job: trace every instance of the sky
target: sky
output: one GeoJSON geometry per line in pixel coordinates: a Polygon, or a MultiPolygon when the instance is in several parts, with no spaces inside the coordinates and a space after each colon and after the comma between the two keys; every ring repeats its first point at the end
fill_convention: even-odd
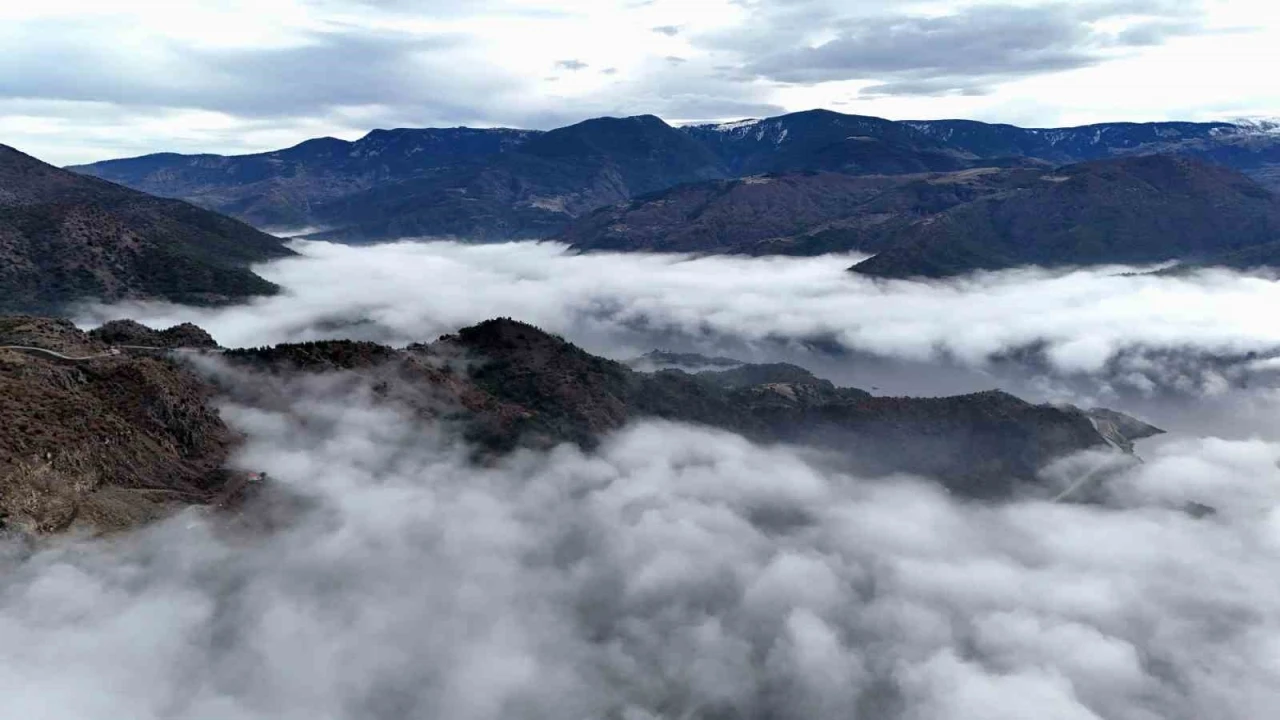
{"type": "Polygon", "coordinates": [[[1269,80],[1269,68],[1280,66],[1280,5],[1246,0],[1090,0],[989,3],[956,0],[484,0],[119,0],[48,0],[0,5],[0,141],[60,165],[163,151],[241,153],[275,149],[325,134],[354,140],[373,128],[471,125],[548,129],[595,116],[653,113],[673,123],[759,117],[819,107],[896,119],[967,118],[1035,126],[1057,126],[1119,120],[1210,119],[1280,115],[1280,85],[1269,80]]]}

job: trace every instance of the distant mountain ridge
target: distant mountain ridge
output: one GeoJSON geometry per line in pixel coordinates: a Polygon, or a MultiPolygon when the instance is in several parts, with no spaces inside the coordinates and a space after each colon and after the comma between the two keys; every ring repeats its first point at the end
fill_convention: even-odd
{"type": "Polygon", "coordinates": [[[484,240],[551,237],[588,212],[683,184],[773,173],[825,171],[856,175],[895,175],[958,171],[982,167],[1044,167],[1132,154],[1170,153],[1195,157],[1241,170],[1267,185],[1280,188],[1280,137],[1266,121],[1214,122],[1111,123],[1070,128],[1034,129],[964,120],[900,121],[814,110],[758,120],[673,127],[656,117],[599,118],[546,132],[508,129],[407,129],[375,131],[354,142],[321,137],[281,151],[241,156],[159,154],[70,168],[158,195],[181,198],[263,227],[324,227],[324,237],[353,243],[418,235],[484,240]]]}
{"type": "Polygon", "coordinates": [[[1045,266],[1158,263],[1171,260],[1242,267],[1280,265],[1280,198],[1235,171],[1182,156],[1152,155],[1093,161],[1066,166],[1021,187],[959,205],[899,229],[883,251],[853,267],[856,273],[885,277],[941,277],[1027,265],[1045,266]]]}
{"type": "Polygon", "coordinates": [[[896,278],[916,277],[935,278],[1028,265],[1047,267],[1182,262],[1241,268],[1280,267],[1280,198],[1237,171],[1188,157],[1169,155],[1138,155],[1090,161],[1056,168],[987,168],[956,172],[890,176],[853,176],[836,173],[790,173],[685,185],[598,210],[574,221],[558,238],[580,251],[637,251],[806,256],[837,252],[876,253],[853,268],[859,274],[896,278]]]}
{"type": "Polygon", "coordinates": [[[540,132],[504,129],[403,129],[375,130],[355,142],[328,137],[309,140],[287,149],[241,156],[158,154],[68,168],[156,195],[181,198],[263,227],[301,227],[312,223],[311,209],[325,202],[382,184],[406,180],[437,168],[487,158],[524,142],[540,132]]]}

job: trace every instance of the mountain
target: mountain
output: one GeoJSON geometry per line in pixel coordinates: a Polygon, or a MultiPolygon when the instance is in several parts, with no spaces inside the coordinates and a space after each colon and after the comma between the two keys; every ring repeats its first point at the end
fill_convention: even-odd
{"type": "Polygon", "coordinates": [[[240,156],[157,154],[68,168],[163,197],[181,198],[261,227],[296,228],[314,224],[313,206],[382,184],[417,178],[435,169],[488,158],[501,153],[540,133],[531,130],[449,128],[374,130],[354,143],[334,138],[313,139],[284,150],[240,156]]]}
{"type": "Polygon", "coordinates": [[[592,212],[571,223],[557,238],[579,250],[679,252],[747,252],[758,243],[771,238],[790,236],[821,223],[853,215],[863,205],[900,181],[887,176],[853,176],[834,173],[774,175],[686,184],[592,212]]]}
{"type": "Polygon", "coordinates": [[[1120,413],[1031,404],[998,390],[948,398],[877,397],[856,388],[841,388],[793,364],[724,366],[722,359],[684,358],[715,369],[694,374],[673,370],[642,372],[591,354],[538,328],[507,319],[490,320],[427,343],[397,349],[366,342],[335,340],[224,351],[201,329],[188,325],[157,331],[125,320],[85,333],[66,321],[26,316],[0,316],[0,530],[39,533],[125,529],[190,505],[241,508],[262,490],[248,473],[228,470],[227,463],[239,439],[217,413],[226,399],[248,407],[287,408],[313,374],[331,374],[333,381],[370,388],[376,401],[395,404],[420,422],[468,440],[476,461],[485,462],[516,449],[574,443],[588,450],[629,422],[647,418],[705,425],[737,432],[759,442],[802,444],[824,451],[852,471],[878,474],[910,472],[934,477],[958,494],[999,499],[1037,481],[1037,470],[1058,457],[1088,448],[1129,450],[1131,441],[1161,431],[1120,413]],[[226,361],[216,372],[184,360],[188,353],[165,353],[126,347],[139,340],[155,347],[199,348],[226,361]]]}
{"type": "MultiPolygon", "coordinates": [[[[173,361],[120,354],[77,363],[0,348],[0,529],[45,533],[73,529],[111,530],[135,526],[191,504],[208,504],[217,501],[237,478],[224,468],[236,436],[223,422],[213,404],[214,388],[200,376],[173,361]]],[[[0,316],[0,345],[38,346],[72,357],[101,356],[109,347],[65,320],[20,316],[0,316]]]]}
{"type": "Polygon", "coordinates": [[[448,236],[480,241],[556,236],[576,219],[593,211],[687,183],[761,175],[830,172],[852,175],[914,175],[982,168],[1040,168],[1134,154],[1170,153],[1189,156],[1235,168],[1280,188],[1280,135],[1263,122],[1213,123],[1111,123],[1071,128],[1035,129],[962,120],[900,121],[814,110],[758,120],[671,128],[656,117],[598,118],[548,132],[470,128],[377,130],[354,143],[325,137],[281,151],[233,157],[164,154],[78,166],[72,169],[160,195],[181,198],[264,227],[323,227],[322,237],[352,243],[416,236],[448,236]]]}
{"type": "Polygon", "coordinates": [[[272,153],[236,157],[163,155],[98,163],[72,169],[164,195],[183,198],[263,226],[319,226],[327,229],[317,236],[355,242],[410,236],[444,236],[488,240],[550,236],[580,212],[681,183],[725,176],[714,154],[695,140],[651,115],[625,118],[598,118],[548,132],[467,129],[375,131],[353,144],[326,138],[272,153]]]}
{"type": "Polygon", "coordinates": [[[277,287],[249,271],[249,264],[293,254],[277,239],[240,222],[180,201],[158,198],[107,182],[56,168],[0,144],[0,310],[55,312],[70,302],[89,297],[107,300],[159,298],[197,304],[217,302],[276,292],[277,287]]]}
{"type": "Polygon", "coordinates": [[[625,201],[634,196],[688,182],[725,177],[713,154],[687,135],[651,115],[625,118],[598,118],[531,137],[526,142],[484,162],[465,163],[435,170],[415,179],[383,184],[315,207],[311,217],[316,223],[331,228],[318,237],[353,242],[416,236],[457,237],[483,241],[551,236],[577,215],[597,207],[625,201]]]}
{"type": "Polygon", "coordinates": [[[1065,128],[1024,128],[1003,124],[991,124],[967,120],[940,120],[936,121],[907,121],[903,124],[948,147],[980,157],[1010,156],[1033,157],[1056,163],[1068,163],[1109,157],[1118,154],[1167,151],[1170,145],[1183,142],[1215,139],[1247,131],[1230,123],[1157,122],[1153,123],[1107,123],[1065,128]]]}
{"type": "Polygon", "coordinates": [[[972,167],[977,156],[955,150],[907,124],[872,117],[845,115],[825,110],[814,110],[762,120],[712,125],[691,125],[684,130],[716,152],[730,173],[736,176],[803,170],[822,170],[860,174],[891,174],[954,170],[972,167]]]}
{"type": "Polygon", "coordinates": [[[887,247],[899,229],[917,220],[970,201],[1020,186],[1045,174],[1041,170],[984,168],[957,172],[904,175],[850,175],[826,172],[770,174],[738,179],[686,184],[592,212],[574,221],[555,238],[582,251],[624,251],[812,255],[831,252],[874,251],[887,247]]]}
{"type": "Polygon", "coordinates": [[[1048,462],[1074,451],[1126,442],[1161,431],[1121,415],[1107,416],[1105,437],[1092,413],[1069,407],[1031,404],[998,390],[948,398],[878,398],[860,389],[838,387],[795,365],[751,365],[694,374],[671,369],[648,373],[588,353],[558,337],[510,319],[496,319],[463,329],[429,344],[395,350],[370,343],[335,341],[289,345],[229,352],[227,358],[242,367],[275,374],[342,371],[366,377],[387,398],[416,408],[421,416],[452,421],[481,452],[500,453],[527,446],[543,448],[566,442],[593,448],[603,436],[636,419],[655,418],[724,428],[758,441],[795,443],[827,450],[854,471],[872,473],[910,472],[936,477],[954,492],[974,497],[1007,497],[1018,485],[1035,482],[1036,472],[1048,462]],[[441,415],[441,398],[453,397],[453,410],[441,415]]]}
{"type": "Polygon", "coordinates": [[[857,272],[884,277],[937,277],[1030,264],[1047,266],[1161,262],[1168,260],[1244,268],[1280,265],[1279,198],[1238,172],[1182,156],[1142,155],[1079,163],[1058,168],[985,168],[945,173],[856,176],[834,173],[777,174],[683,185],[595,211],[573,222],[556,238],[579,250],[808,255],[854,251],[879,253],[855,267],[857,272]]]}
{"type": "Polygon", "coordinates": [[[1055,266],[1118,263],[1141,264],[1175,260],[1215,262],[1215,258],[1280,241],[1280,199],[1239,172],[1184,157],[1152,155],[1087,162],[1060,168],[1023,187],[964,203],[897,230],[889,248],[852,268],[857,273],[881,277],[938,277],[1024,265],[1055,266]]]}

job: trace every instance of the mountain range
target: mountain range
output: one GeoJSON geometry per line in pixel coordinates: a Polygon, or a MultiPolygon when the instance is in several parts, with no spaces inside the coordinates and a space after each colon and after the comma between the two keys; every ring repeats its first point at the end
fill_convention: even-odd
{"type": "Polygon", "coordinates": [[[1029,265],[1038,266],[1159,263],[1175,259],[1187,263],[1226,264],[1239,267],[1280,266],[1280,254],[1273,245],[1280,237],[1280,199],[1248,178],[1222,166],[1171,155],[1152,155],[1088,162],[1060,168],[1010,189],[957,205],[924,219],[894,229],[892,241],[882,241],[883,250],[852,268],[862,274],[889,277],[940,277],[1029,265]]]}
{"type": "Polygon", "coordinates": [[[318,236],[350,243],[414,236],[453,237],[481,241],[558,236],[576,219],[594,210],[685,184],[772,174],[825,172],[864,176],[954,172],[982,168],[1050,168],[1064,164],[1136,154],[1173,153],[1235,168],[1274,188],[1280,184],[1280,136],[1269,125],[1244,123],[1116,123],[1057,129],[1029,129],[970,121],[895,121],[816,110],[760,120],[672,128],[654,115],[594,119],[550,131],[457,128],[377,130],[354,142],[322,137],[280,151],[242,156],[161,154],[82,165],[71,169],[161,196],[180,198],[263,227],[323,228],[318,236]]]}
{"type": "Polygon", "coordinates": [[[66,321],[27,316],[0,316],[0,515],[0,528],[29,533],[129,528],[190,505],[235,507],[254,489],[245,474],[226,467],[239,440],[217,410],[226,399],[247,407],[284,408],[314,374],[369,389],[376,401],[404,409],[407,419],[465,437],[477,462],[489,462],[520,448],[547,448],[567,442],[589,449],[631,421],[651,419],[694,423],[736,432],[758,441],[794,443],[827,452],[833,461],[862,473],[912,472],[935,478],[956,494],[976,498],[1005,498],[1039,484],[1038,471],[1057,458],[1084,449],[1131,451],[1131,441],[1159,433],[1159,429],[1115,412],[1029,403],[999,390],[945,398],[878,397],[857,388],[840,388],[798,366],[734,364],[732,360],[650,353],[644,360],[705,364],[713,369],[692,373],[659,367],[648,373],[592,354],[538,328],[505,318],[487,321],[433,341],[398,349],[367,342],[337,340],[222,351],[200,327],[185,325],[158,331],[130,322],[113,322],[87,333],[66,321]],[[182,359],[185,355],[133,350],[111,355],[110,347],[131,344],[205,349],[225,360],[218,372],[182,359]],[[34,345],[60,354],[22,350],[34,345]]]}
{"type": "Polygon", "coordinates": [[[232,301],[275,292],[277,287],[251,272],[249,264],[292,255],[279,239],[238,221],[180,200],[158,198],[108,182],[57,168],[0,144],[0,311],[59,312],[68,303],[85,297],[104,300],[163,299],[196,305],[232,301]]]}

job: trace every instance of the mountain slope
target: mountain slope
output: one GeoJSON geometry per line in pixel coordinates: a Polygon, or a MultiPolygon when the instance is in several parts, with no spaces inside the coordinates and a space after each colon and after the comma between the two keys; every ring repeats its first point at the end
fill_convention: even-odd
{"type": "Polygon", "coordinates": [[[976,156],[956,151],[905,124],[873,117],[846,115],[825,110],[813,110],[756,121],[685,127],[685,131],[714,151],[733,175],[742,175],[803,170],[822,170],[860,174],[892,174],[955,170],[971,167],[976,156]]]}
{"type": "Polygon", "coordinates": [[[950,173],[856,176],[837,173],[771,174],[740,179],[687,184],[636,199],[627,204],[601,208],[574,221],[556,238],[580,250],[815,255],[832,252],[873,251],[885,248],[899,228],[945,209],[1018,186],[1044,174],[1037,170],[987,168],[950,173]]]}
{"type": "Polygon", "coordinates": [[[120,186],[55,168],[0,144],[0,310],[55,311],[70,302],[89,297],[107,300],[158,298],[191,303],[210,303],[276,292],[276,287],[249,271],[248,264],[293,254],[278,239],[236,221],[179,201],[156,198],[120,186]]]}
{"type": "Polygon", "coordinates": [[[73,171],[99,177],[159,196],[185,199],[207,208],[226,213],[261,227],[300,227],[313,224],[312,209],[317,204],[379,185],[418,177],[434,169],[483,159],[503,152],[538,134],[535,130],[448,128],[375,130],[354,143],[334,138],[317,138],[283,150],[240,156],[158,154],[71,167],[73,171]]]}
{"type": "Polygon", "coordinates": [[[1157,122],[1149,123],[1116,122],[1064,128],[1022,128],[1005,124],[992,124],[966,120],[939,120],[935,121],[907,121],[903,124],[948,147],[980,157],[1013,156],[1032,157],[1059,163],[1069,163],[1137,152],[1160,152],[1168,149],[1171,144],[1199,140],[1210,140],[1241,132],[1238,126],[1228,123],[1157,122]]]}
{"type": "Polygon", "coordinates": [[[897,182],[885,176],[857,177],[833,173],[807,175],[777,175],[689,184],[644,196],[627,204],[605,207],[576,220],[557,238],[580,250],[680,252],[743,252],[759,241],[792,235],[817,224],[852,214],[862,204],[883,192],[886,186],[897,182]]]}
{"type": "Polygon", "coordinates": [[[439,169],[412,180],[385,184],[316,207],[313,215],[317,223],[332,228],[320,236],[350,242],[412,236],[450,236],[480,241],[551,236],[575,216],[599,207],[625,201],[634,196],[688,182],[725,177],[714,155],[688,136],[651,115],[625,118],[600,118],[544,133],[487,162],[468,163],[439,169]]]}
{"type": "MultiPolygon", "coordinates": [[[[109,356],[78,363],[57,362],[49,358],[0,349],[0,529],[40,533],[55,532],[70,528],[108,530],[135,526],[187,505],[214,502],[234,476],[223,469],[235,437],[211,404],[215,389],[196,374],[173,362],[153,357],[109,356]]],[[[0,344],[42,347],[76,357],[102,354],[108,347],[64,320],[0,315],[0,344]]]]}
{"type": "Polygon", "coordinates": [[[952,172],[978,168],[1037,168],[1138,154],[1168,153],[1197,158],[1239,169],[1271,187],[1280,188],[1280,136],[1259,123],[1110,123],[1070,128],[1037,129],[962,120],[900,121],[814,110],[758,120],[671,128],[656,117],[598,118],[547,132],[470,128],[378,130],[353,143],[324,137],[285,150],[237,157],[160,155],[82,165],[73,169],[164,196],[179,197],[262,226],[321,227],[329,240],[364,242],[412,236],[445,236],[476,240],[552,237],[586,213],[686,183],[769,174],[835,172],[852,175],[895,175],[952,172]]]}
{"type": "Polygon", "coordinates": [[[190,504],[222,506],[245,497],[247,474],[224,467],[238,439],[219,417],[216,404],[228,399],[247,407],[284,408],[315,385],[312,374],[331,375],[326,387],[367,388],[376,402],[392,403],[422,427],[465,437],[481,462],[522,447],[546,448],[569,442],[590,449],[632,420],[661,419],[723,428],[759,441],[796,443],[827,451],[831,459],[861,473],[909,472],[930,476],[967,497],[1006,498],[1024,484],[1036,484],[1038,469],[1064,455],[1086,449],[1116,447],[1161,431],[1117,413],[1027,403],[998,390],[942,399],[875,397],[862,390],[838,387],[794,365],[746,365],[694,375],[675,370],[646,373],[588,353],[534,327],[507,319],[490,320],[429,343],[395,349],[371,343],[335,340],[224,352],[225,365],[213,372],[147,350],[110,354],[108,343],[145,339],[160,346],[195,344],[217,352],[211,337],[192,325],[157,331],[124,321],[87,334],[65,321],[22,316],[0,316],[0,345],[40,346],[68,357],[0,348],[0,529],[43,534],[67,529],[110,530],[135,526],[190,504]]]}
{"type": "MultiPolygon", "coordinates": [[[[786,365],[747,365],[723,372],[692,375],[674,369],[647,374],[590,353],[530,325],[499,318],[464,329],[428,345],[416,345],[400,351],[369,343],[333,341],[229,352],[233,364],[274,373],[347,371],[372,381],[384,397],[414,407],[424,416],[453,421],[477,447],[495,454],[526,446],[545,448],[569,441],[590,449],[606,434],[634,420],[653,418],[706,425],[734,431],[760,442],[789,442],[828,450],[855,471],[870,473],[910,472],[936,477],[955,492],[974,497],[1006,497],[1021,483],[1035,482],[1036,471],[1054,459],[1079,450],[1109,446],[1090,414],[1075,408],[1030,404],[998,390],[948,398],[877,398],[862,390],[837,387],[799,367],[786,365]],[[454,411],[441,416],[443,397],[453,397],[454,411]]],[[[1133,420],[1133,436],[1109,435],[1124,442],[1161,431],[1133,420]]]]}
{"type": "Polygon", "coordinates": [[[1155,154],[1084,163],[1058,169],[1026,187],[960,205],[898,231],[892,247],[853,267],[855,272],[882,277],[942,277],[977,270],[990,270],[1029,264],[1047,266],[1159,262],[1174,259],[1198,261],[1280,240],[1280,199],[1239,173],[1191,159],[1155,154]]]}

